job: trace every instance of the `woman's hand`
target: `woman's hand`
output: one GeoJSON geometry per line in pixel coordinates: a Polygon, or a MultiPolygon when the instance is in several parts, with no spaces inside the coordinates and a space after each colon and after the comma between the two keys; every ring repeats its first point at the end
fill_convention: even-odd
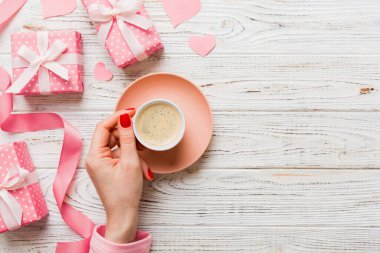
{"type": "Polygon", "coordinates": [[[153,175],[146,162],[139,158],[136,148],[136,144],[131,117],[135,114],[135,109],[126,109],[128,110],[115,112],[109,117],[97,125],[94,133],[89,151],[85,163],[86,168],[105,208],[107,217],[105,237],[106,239],[116,243],[126,243],[134,241],[137,228],[138,214],[138,208],[142,192],[143,182],[143,177],[149,180],[153,180],[153,175]],[[119,148],[113,149],[118,146],[119,148]]]}

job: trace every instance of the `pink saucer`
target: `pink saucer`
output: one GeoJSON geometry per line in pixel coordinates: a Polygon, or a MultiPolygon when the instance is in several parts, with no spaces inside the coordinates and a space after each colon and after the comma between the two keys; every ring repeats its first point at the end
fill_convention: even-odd
{"type": "Polygon", "coordinates": [[[182,141],[174,148],[168,151],[155,151],[147,150],[139,153],[146,160],[153,172],[158,173],[170,173],[182,170],[188,167],[198,160],[205,151],[212,137],[212,111],[205,97],[195,84],[184,78],[173,74],[165,73],[154,73],[142,77],[133,82],[124,92],[120,98],[116,106],[116,110],[133,107],[137,108],[147,101],[154,99],[167,99],[172,101],[179,106],[184,114],[186,123],[186,130],[182,141]]]}

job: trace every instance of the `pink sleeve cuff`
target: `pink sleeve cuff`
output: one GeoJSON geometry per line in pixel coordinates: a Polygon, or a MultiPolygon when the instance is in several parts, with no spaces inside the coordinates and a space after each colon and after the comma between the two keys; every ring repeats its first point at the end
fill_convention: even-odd
{"type": "Polygon", "coordinates": [[[97,226],[94,230],[90,245],[90,253],[149,253],[152,239],[150,233],[142,231],[137,231],[135,241],[127,244],[121,244],[113,243],[109,241],[104,238],[105,228],[104,224],[103,226],[97,226]]]}

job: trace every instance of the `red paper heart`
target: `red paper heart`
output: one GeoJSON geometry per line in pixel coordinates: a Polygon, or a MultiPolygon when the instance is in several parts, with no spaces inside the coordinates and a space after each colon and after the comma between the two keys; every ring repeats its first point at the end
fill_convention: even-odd
{"type": "Polygon", "coordinates": [[[106,68],[104,63],[102,62],[98,62],[95,66],[95,71],[94,69],[95,75],[95,79],[101,81],[108,81],[112,79],[113,77],[113,75],[111,71],[107,69],[106,68]]]}
{"type": "Polygon", "coordinates": [[[190,37],[188,43],[190,48],[195,52],[203,57],[209,54],[211,50],[215,47],[216,43],[216,40],[214,36],[212,35],[206,35],[202,36],[194,36],[190,37]]]}
{"type": "Polygon", "coordinates": [[[162,0],[163,6],[165,11],[174,27],[198,14],[201,8],[201,5],[200,0],[162,0]]]}

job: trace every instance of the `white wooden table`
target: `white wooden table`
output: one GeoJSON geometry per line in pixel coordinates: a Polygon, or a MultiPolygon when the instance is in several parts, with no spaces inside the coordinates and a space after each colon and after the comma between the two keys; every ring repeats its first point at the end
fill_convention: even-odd
{"type": "MultiPolygon", "coordinates": [[[[199,15],[175,29],[170,24],[159,0],[146,1],[146,6],[160,33],[166,48],[162,54],[155,55],[146,61],[123,70],[117,69],[112,63],[104,48],[98,43],[95,32],[79,0],[77,11],[67,16],[43,20],[38,0],[30,0],[6,32],[28,28],[59,29],[75,29],[83,32],[85,57],[85,95],[72,95],[19,98],[15,100],[15,112],[52,111],[61,114],[81,131],[84,143],[81,165],[88,148],[95,124],[111,112],[122,90],[133,80],[148,73],[161,71],[172,72],[185,76],[197,83],[212,104],[215,120],[213,140],[204,156],[192,167],[180,173],[159,176],[154,182],[145,186],[141,206],[140,228],[153,232],[154,241],[152,252],[263,252],[278,253],[321,252],[380,252],[380,0],[326,0],[316,1],[294,0],[202,0],[203,9],[199,15]],[[217,48],[205,59],[196,55],[187,47],[188,36],[196,33],[217,35],[217,48]],[[98,82],[93,79],[93,68],[97,61],[105,61],[115,74],[112,82],[98,82]]],[[[57,165],[62,141],[62,131],[48,131],[29,134],[0,134],[1,142],[24,139],[28,142],[33,159],[41,178],[43,190],[49,205],[50,215],[48,219],[0,236],[0,252],[18,253],[31,252],[51,253],[57,241],[80,239],[62,220],[57,210],[51,188],[57,165]]],[[[103,208],[85,170],[80,167],[68,201],[98,223],[105,222],[103,208]]],[[[8,37],[1,35],[0,64],[10,65],[8,37]]]]}

